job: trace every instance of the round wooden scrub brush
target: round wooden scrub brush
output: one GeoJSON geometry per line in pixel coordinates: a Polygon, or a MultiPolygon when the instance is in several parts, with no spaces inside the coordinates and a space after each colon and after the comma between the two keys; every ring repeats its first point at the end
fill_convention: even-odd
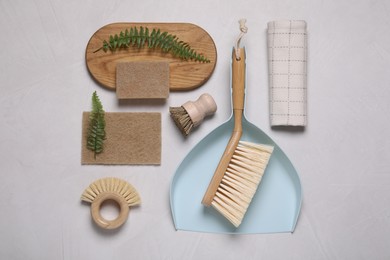
{"type": "Polygon", "coordinates": [[[198,126],[203,120],[205,116],[211,115],[215,113],[217,109],[217,105],[211,95],[205,93],[200,96],[196,101],[189,101],[185,103],[180,107],[170,107],[169,111],[174,121],[177,126],[181,131],[184,136],[188,135],[194,127],[198,126]]]}
{"type": "Polygon", "coordinates": [[[129,207],[141,204],[140,196],[134,187],[126,181],[116,178],[109,177],[110,178],[99,179],[90,184],[90,186],[82,193],[81,200],[86,202],[91,203],[91,214],[94,221],[97,225],[105,229],[114,229],[119,227],[124,224],[127,219],[129,211],[129,207]],[[100,211],[101,206],[104,202],[110,200],[115,202],[119,205],[120,209],[119,214],[117,218],[113,220],[107,220],[102,217],[100,211]]]}

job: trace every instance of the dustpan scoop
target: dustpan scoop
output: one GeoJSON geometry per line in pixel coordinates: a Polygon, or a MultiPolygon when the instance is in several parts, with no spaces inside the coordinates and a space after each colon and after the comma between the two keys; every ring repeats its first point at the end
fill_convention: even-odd
{"type": "Polygon", "coordinates": [[[176,171],[171,184],[170,198],[173,221],[176,229],[181,230],[215,233],[247,234],[260,233],[293,232],[299,215],[301,204],[301,186],[298,174],[288,158],[276,143],[262,131],[246,119],[243,110],[242,117],[242,133],[241,140],[257,143],[267,144],[274,146],[274,152],[268,164],[266,172],[241,225],[237,228],[212,208],[206,208],[200,203],[223,153],[235,127],[235,120],[234,116],[241,113],[232,113],[229,120],[214,130],[198,143],[183,160],[176,171]]]}

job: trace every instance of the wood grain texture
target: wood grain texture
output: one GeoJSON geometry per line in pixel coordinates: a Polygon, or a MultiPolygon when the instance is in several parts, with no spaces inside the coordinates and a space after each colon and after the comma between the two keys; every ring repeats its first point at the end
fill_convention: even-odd
{"type": "Polygon", "coordinates": [[[104,26],[94,33],[87,44],[85,57],[88,70],[94,79],[103,86],[109,89],[115,89],[116,83],[116,65],[118,62],[135,61],[159,61],[164,60],[169,62],[170,70],[170,91],[181,91],[190,90],[201,86],[208,80],[214,71],[217,59],[217,54],[216,47],[212,38],[205,30],[196,25],[188,23],[112,23],[104,26]],[[186,61],[176,57],[169,53],[164,53],[157,49],[155,50],[147,48],[128,48],[117,50],[114,52],[109,51],[105,52],[103,50],[93,53],[102,46],[104,40],[108,40],[110,35],[118,34],[122,31],[134,26],[141,27],[139,26],[148,27],[150,31],[155,28],[177,36],[180,40],[189,44],[194,50],[210,59],[211,63],[203,63],[195,61],[186,61]]]}

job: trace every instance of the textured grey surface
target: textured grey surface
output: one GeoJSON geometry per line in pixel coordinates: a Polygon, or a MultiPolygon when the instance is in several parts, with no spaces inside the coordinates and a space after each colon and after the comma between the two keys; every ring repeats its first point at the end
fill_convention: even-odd
{"type": "Polygon", "coordinates": [[[0,259],[390,259],[390,120],[390,76],[389,72],[390,50],[390,5],[388,1],[330,1],[310,0],[288,1],[284,0],[214,1],[79,1],[40,0],[30,1],[4,1],[0,2],[0,37],[2,44],[0,51],[0,114],[1,118],[0,139],[0,231],[0,259]],[[232,46],[238,35],[238,19],[247,18],[248,33],[242,41],[247,50],[247,117],[276,141],[287,154],[299,172],[303,188],[303,207],[294,233],[241,236],[217,235],[175,231],[170,213],[169,198],[170,181],[179,163],[195,144],[230,117],[230,67],[232,46]],[[218,54],[217,66],[211,78],[204,86],[189,92],[171,93],[166,101],[118,101],[115,93],[97,85],[89,75],[84,61],[86,44],[95,31],[106,24],[120,21],[139,22],[192,22],[207,30],[216,43],[218,54]],[[90,97],[96,89],[106,110],[112,112],[162,112],[162,166],[81,166],[80,156],[82,112],[91,109],[90,97]],[[270,129],[268,115],[268,94],[266,34],[267,21],[280,19],[306,20],[308,27],[308,126],[304,129],[270,129]],[[134,185],[142,197],[143,205],[131,211],[127,223],[117,232],[104,232],[93,226],[88,206],[80,203],[80,194],[95,179],[111,176],[122,178],[134,185]],[[211,93],[218,106],[218,112],[193,132],[189,138],[184,139],[169,117],[168,106],[177,106],[205,92],[211,93]]]}

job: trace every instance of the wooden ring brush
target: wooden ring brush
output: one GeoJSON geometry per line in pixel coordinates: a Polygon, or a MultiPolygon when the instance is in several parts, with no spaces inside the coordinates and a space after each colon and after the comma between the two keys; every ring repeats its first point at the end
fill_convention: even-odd
{"type": "Polygon", "coordinates": [[[91,214],[92,218],[97,225],[102,228],[107,229],[114,229],[119,227],[125,223],[127,219],[129,212],[129,207],[132,206],[139,205],[141,201],[138,193],[132,185],[123,180],[116,178],[104,178],[95,181],[84,191],[80,200],[91,203],[91,214]],[[119,214],[117,218],[113,220],[108,220],[102,217],[100,213],[101,206],[104,202],[110,200],[116,202],[119,206],[120,210],[119,214]]]}
{"type": "Polygon", "coordinates": [[[231,222],[237,228],[241,223],[260,182],[273,150],[272,146],[257,144],[241,141],[243,130],[242,124],[244,107],[245,91],[245,51],[243,48],[233,49],[232,62],[232,92],[234,127],[229,141],[202,200],[202,204],[208,207],[212,206],[231,222]]]}

